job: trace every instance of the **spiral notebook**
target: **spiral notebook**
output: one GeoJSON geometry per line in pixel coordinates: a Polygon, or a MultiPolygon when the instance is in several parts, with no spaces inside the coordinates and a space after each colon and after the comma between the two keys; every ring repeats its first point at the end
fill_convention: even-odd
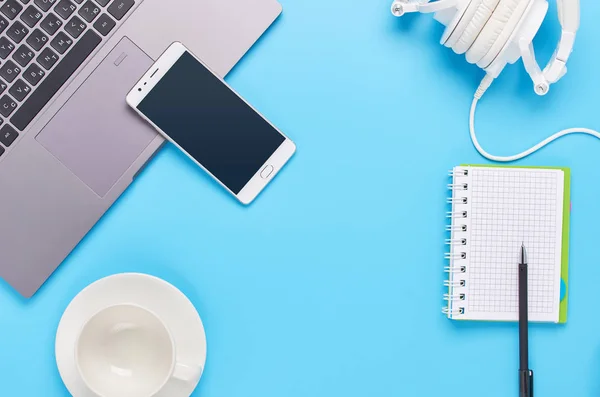
{"type": "Polygon", "coordinates": [[[463,320],[518,321],[518,287],[517,258],[522,242],[527,247],[529,261],[529,321],[563,323],[567,321],[568,251],[570,207],[570,170],[565,168],[529,168],[474,166],[458,166],[451,171],[452,183],[448,186],[452,193],[448,201],[452,208],[448,215],[451,220],[447,230],[451,233],[447,243],[450,248],[447,257],[449,262],[446,268],[448,293],[444,297],[446,304],[443,311],[450,319],[463,320]]]}

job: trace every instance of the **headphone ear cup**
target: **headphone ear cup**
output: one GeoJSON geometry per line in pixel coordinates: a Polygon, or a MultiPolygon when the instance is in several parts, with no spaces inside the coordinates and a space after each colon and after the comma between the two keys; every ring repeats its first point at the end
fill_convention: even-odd
{"type": "Polygon", "coordinates": [[[481,4],[484,0],[471,0],[466,8],[458,20],[454,25],[453,31],[446,35],[445,39],[442,43],[447,47],[451,48],[455,45],[458,40],[462,35],[470,21],[474,16],[477,10],[481,4]]]}
{"type": "MultiPolygon", "coordinates": [[[[508,21],[505,25],[497,39],[495,40],[490,49],[486,54],[477,64],[481,68],[486,69],[492,65],[498,58],[507,59],[501,55],[506,53],[508,47],[507,45],[521,25],[530,28],[534,28],[536,24],[533,22],[531,10],[536,0],[525,0],[520,2],[508,21]]],[[[535,31],[537,34],[539,27],[535,31]]],[[[541,0],[545,2],[547,0],[541,0]]]]}
{"type": "Polygon", "coordinates": [[[444,32],[440,41],[441,45],[445,45],[457,29],[460,23],[464,18],[466,12],[469,8],[473,2],[478,2],[482,0],[459,0],[454,14],[447,22],[443,22],[439,19],[437,17],[440,13],[436,13],[436,17],[441,22],[447,26],[444,32]]]}
{"type": "Polygon", "coordinates": [[[500,2],[481,32],[474,42],[470,49],[466,52],[466,58],[469,63],[476,64],[484,57],[485,57],[500,35],[518,6],[522,2],[529,2],[529,0],[500,0],[500,2]]]}
{"type": "Polygon", "coordinates": [[[494,12],[495,12],[496,8],[500,2],[500,0],[483,0],[472,17],[461,35],[452,47],[457,54],[463,54],[468,51],[476,40],[494,12]]]}

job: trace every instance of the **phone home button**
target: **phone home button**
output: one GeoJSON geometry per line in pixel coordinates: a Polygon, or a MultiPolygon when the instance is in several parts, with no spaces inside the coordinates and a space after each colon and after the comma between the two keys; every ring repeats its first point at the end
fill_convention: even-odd
{"type": "Polygon", "coordinates": [[[266,179],[271,175],[274,169],[275,168],[271,165],[266,165],[260,173],[261,178],[266,179]]]}

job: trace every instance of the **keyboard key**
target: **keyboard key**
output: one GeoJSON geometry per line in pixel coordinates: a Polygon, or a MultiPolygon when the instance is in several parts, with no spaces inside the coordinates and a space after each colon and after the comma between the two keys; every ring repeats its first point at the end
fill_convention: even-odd
{"type": "Polygon", "coordinates": [[[54,11],[61,17],[66,20],[70,17],[72,13],[76,10],[77,6],[74,4],[69,0],[60,0],[60,2],[54,7],[54,11]]]}
{"type": "Polygon", "coordinates": [[[0,81],[0,94],[4,93],[4,92],[8,86],[6,83],[1,80],[0,81]]]}
{"type": "Polygon", "coordinates": [[[81,4],[84,0],[74,0],[77,4],[81,4]]]}
{"type": "Polygon", "coordinates": [[[59,32],[56,36],[51,42],[51,46],[58,52],[63,55],[73,43],[73,40],[67,36],[64,32],[59,32]]]}
{"type": "Polygon", "coordinates": [[[9,40],[5,37],[1,37],[0,40],[0,58],[5,59],[10,55],[15,48],[15,45],[9,40]]]}
{"type": "Polygon", "coordinates": [[[9,22],[4,17],[0,16],[0,33],[1,33],[9,26],[9,22]]]}
{"type": "Polygon", "coordinates": [[[42,14],[35,6],[31,5],[22,13],[20,17],[22,21],[30,27],[34,27],[41,19],[43,15],[42,14]]]}
{"type": "Polygon", "coordinates": [[[67,81],[98,46],[102,41],[101,37],[92,30],[88,30],[83,34],[79,40],[59,63],[53,71],[47,75],[38,87],[11,118],[12,124],[19,130],[24,130],[44,107],[48,102],[67,81]]]}
{"type": "Polygon", "coordinates": [[[95,0],[95,2],[99,4],[99,5],[104,7],[105,6],[111,1],[109,0],[95,0]]]}
{"type": "MultiPolygon", "coordinates": [[[[28,82],[34,86],[36,86],[41,80],[45,75],[45,73],[37,64],[33,63],[32,63],[23,74],[23,76],[28,82]]],[[[2,93],[1,91],[0,94],[2,93]]]]}
{"type": "Polygon", "coordinates": [[[9,83],[12,83],[17,76],[18,76],[21,71],[20,67],[19,67],[13,62],[11,60],[7,60],[4,65],[0,68],[0,75],[3,79],[9,83]]]}
{"type": "Polygon", "coordinates": [[[48,41],[48,37],[39,29],[35,29],[30,35],[27,39],[26,41],[35,51],[39,51],[48,41]]]}
{"type": "Polygon", "coordinates": [[[0,130],[0,142],[6,146],[7,147],[9,147],[15,140],[19,135],[17,131],[9,125],[8,124],[3,126],[0,130]]]}
{"type": "Polygon", "coordinates": [[[0,100],[0,112],[4,117],[8,117],[15,110],[17,106],[17,103],[11,98],[7,95],[4,95],[0,100]]]}
{"type": "Polygon", "coordinates": [[[132,8],[135,3],[135,0],[115,0],[110,5],[107,10],[116,20],[121,20],[128,11],[132,8]]]}
{"type": "Polygon", "coordinates": [[[23,10],[23,6],[15,0],[7,0],[0,8],[0,12],[1,12],[7,17],[12,20],[23,10]]]}
{"type": "Polygon", "coordinates": [[[10,95],[12,95],[17,101],[22,102],[25,98],[31,91],[31,87],[28,86],[23,80],[19,79],[18,79],[9,90],[10,95]]]}
{"type": "Polygon", "coordinates": [[[45,48],[37,58],[37,62],[43,67],[47,70],[51,69],[53,66],[58,60],[58,55],[55,53],[49,48],[45,48]]]}
{"type": "Polygon", "coordinates": [[[88,0],[80,9],[78,13],[81,16],[88,22],[91,22],[100,14],[101,10],[97,5],[92,2],[93,1],[88,0]]]}
{"type": "Polygon", "coordinates": [[[98,32],[104,36],[108,35],[112,29],[116,26],[116,22],[109,16],[108,15],[103,13],[93,25],[96,30],[98,30],[98,32]]]}
{"type": "Polygon", "coordinates": [[[43,11],[45,12],[48,11],[57,0],[35,0],[35,4],[43,11]]]}
{"type": "Polygon", "coordinates": [[[1,145],[0,148],[0,157],[5,151],[5,150],[1,145]]]}
{"type": "Polygon", "coordinates": [[[12,39],[15,43],[19,43],[28,35],[29,31],[20,21],[15,21],[11,27],[10,26],[7,32],[7,36],[12,39]]]}
{"type": "Polygon", "coordinates": [[[31,0],[19,0],[24,4],[28,4],[31,0]]]}
{"type": "Polygon", "coordinates": [[[31,61],[34,57],[35,55],[33,51],[27,46],[24,44],[22,44],[13,55],[13,59],[22,67],[26,67],[31,61]]]}
{"type": "Polygon", "coordinates": [[[55,14],[50,13],[46,17],[41,23],[40,25],[43,30],[47,32],[50,36],[54,35],[62,25],[63,23],[59,18],[54,15],[55,14]]]}
{"type": "Polygon", "coordinates": [[[70,34],[73,38],[78,38],[83,32],[87,27],[87,26],[81,19],[76,16],[73,16],[65,26],[65,31],[70,34]]]}

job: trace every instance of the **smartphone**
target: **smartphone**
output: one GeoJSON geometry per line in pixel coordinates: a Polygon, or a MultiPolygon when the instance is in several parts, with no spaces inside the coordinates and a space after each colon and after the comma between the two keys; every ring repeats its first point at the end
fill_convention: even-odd
{"type": "Polygon", "coordinates": [[[174,42],[161,56],[132,89],[126,97],[127,103],[171,142],[214,178],[243,204],[251,203],[295,153],[296,145],[261,115],[223,80],[179,42],[174,42]]]}

